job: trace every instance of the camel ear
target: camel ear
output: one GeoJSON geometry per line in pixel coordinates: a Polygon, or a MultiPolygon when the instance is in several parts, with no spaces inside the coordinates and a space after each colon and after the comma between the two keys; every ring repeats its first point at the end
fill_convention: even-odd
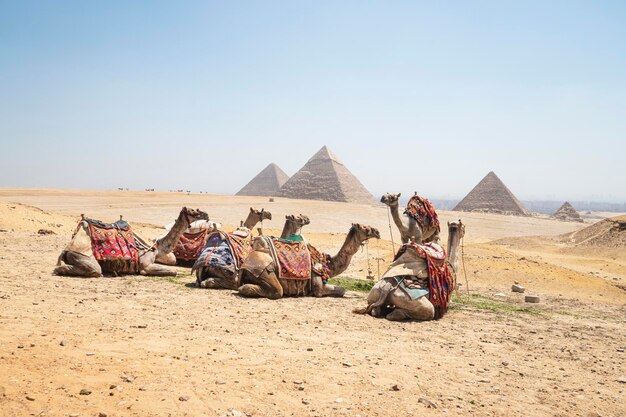
{"type": "Polygon", "coordinates": [[[448,220],[447,224],[449,228],[450,225],[450,222],[448,220]]]}
{"type": "Polygon", "coordinates": [[[400,197],[401,195],[401,193],[399,193],[398,192],[397,197],[400,197]]]}
{"type": "Polygon", "coordinates": [[[254,210],[251,206],[250,208],[250,212],[254,212],[254,210]]]}

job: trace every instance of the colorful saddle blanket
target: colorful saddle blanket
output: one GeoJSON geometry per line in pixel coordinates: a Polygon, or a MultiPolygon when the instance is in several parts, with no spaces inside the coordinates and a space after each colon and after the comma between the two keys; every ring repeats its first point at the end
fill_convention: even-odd
{"type": "Polygon", "coordinates": [[[322,277],[323,284],[327,283],[331,276],[330,264],[331,256],[328,254],[320,252],[316,248],[309,244],[308,247],[311,257],[311,265],[312,271],[318,275],[322,277]]]}
{"type": "Polygon", "coordinates": [[[271,245],[272,255],[277,262],[279,275],[279,279],[307,280],[311,278],[311,255],[305,242],[294,241],[277,238],[269,238],[271,245]]]}
{"type": "Polygon", "coordinates": [[[111,261],[116,262],[122,262],[127,264],[127,272],[136,272],[138,269],[138,252],[133,232],[129,224],[124,221],[120,221],[110,224],[104,223],[96,220],[86,219],[89,226],[93,255],[97,261],[107,262],[111,261]]]}
{"type": "Polygon", "coordinates": [[[205,246],[209,230],[207,228],[196,233],[183,233],[177,243],[173,252],[177,260],[192,261],[197,260],[205,246]]]}
{"type": "Polygon", "coordinates": [[[446,252],[443,247],[436,243],[432,243],[418,244],[410,242],[401,247],[394,259],[394,261],[405,253],[410,251],[418,257],[425,259],[427,263],[428,273],[428,290],[429,300],[435,308],[435,318],[441,318],[447,311],[451,294],[455,287],[455,283],[454,276],[451,272],[447,260],[446,252]]]}
{"type": "Polygon", "coordinates": [[[410,198],[404,213],[416,221],[423,231],[425,224],[425,219],[429,218],[430,225],[440,232],[440,223],[434,205],[429,200],[416,195],[410,198]]]}
{"type": "Polygon", "coordinates": [[[206,243],[200,254],[194,264],[192,271],[204,266],[210,266],[234,272],[238,270],[244,261],[252,251],[250,239],[239,236],[232,233],[227,233],[220,231],[208,233],[206,239],[206,243]]]}

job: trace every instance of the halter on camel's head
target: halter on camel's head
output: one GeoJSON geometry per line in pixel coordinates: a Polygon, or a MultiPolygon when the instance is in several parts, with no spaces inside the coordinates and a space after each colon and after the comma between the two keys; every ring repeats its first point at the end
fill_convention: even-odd
{"type": "Polygon", "coordinates": [[[354,233],[358,236],[359,233],[364,233],[364,238],[360,245],[362,245],[368,240],[372,238],[380,239],[380,235],[379,231],[375,228],[370,226],[358,224],[359,223],[353,223],[351,227],[350,232],[354,233]]]}
{"type": "Polygon", "coordinates": [[[463,238],[465,234],[465,226],[462,222],[460,218],[457,222],[448,222],[447,225],[448,223],[449,232],[452,231],[457,231],[459,234],[459,239],[463,238]]]}

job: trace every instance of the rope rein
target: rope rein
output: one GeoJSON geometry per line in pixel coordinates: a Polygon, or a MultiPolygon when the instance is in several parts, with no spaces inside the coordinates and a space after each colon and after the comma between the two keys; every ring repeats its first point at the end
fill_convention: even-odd
{"type": "Polygon", "coordinates": [[[390,232],[392,247],[393,254],[395,255],[395,246],[392,229],[391,221],[391,217],[390,213],[391,211],[391,207],[387,206],[388,207],[387,211],[388,219],[388,223],[390,232]]]}
{"type": "Polygon", "coordinates": [[[466,270],[465,265],[464,246],[464,238],[465,237],[461,238],[461,260],[463,271],[467,291],[468,299],[470,295],[469,283],[468,282],[466,270]]]}

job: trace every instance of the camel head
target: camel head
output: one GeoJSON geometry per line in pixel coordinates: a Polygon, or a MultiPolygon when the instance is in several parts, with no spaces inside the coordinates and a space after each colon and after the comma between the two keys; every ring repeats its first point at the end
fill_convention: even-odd
{"type": "Polygon", "coordinates": [[[190,209],[186,207],[182,207],[184,208],[181,211],[181,215],[183,215],[187,220],[189,224],[190,224],[195,221],[200,220],[209,220],[209,217],[207,213],[198,209],[190,209]]]}
{"type": "Polygon", "coordinates": [[[401,195],[401,193],[395,194],[391,193],[387,193],[382,196],[380,201],[384,204],[388,206],[397,205],[398,203],[399,198],[401,195]]]}
{"type": "Polygon", "coordinates": [[[358,224],[353,224],[350,231],[354,233],[356,238],[359,242],[364,242],[372,238],[380,239],[380,235],[379,231],[375,228],[367,225],[363,225],[356,223],[358,224]]]}
{"type": "Polygon", "coordinates": [[[294,216],[294,220],[298,226],[300,228],[309,224],[310,224],[310,220],[307,215],[299,214],[298,216],[294,216]]]}
{"type": "Polygon", "coordinates": [[[272,219],[272,215],[270,211],[266,211],[263,209],[259,210],[253,209],[255,208],[250,207],[250,214],[258,217],[259,221],[270,220],[272,219]]]}
{"type": "Polygon", "coordinates": [[[460,218],[457,222],[447,222],[448,226],[449,236],[452,236],[458,233],[459,239],[463,238],[465,234],[465,226],[462,222],[460,218]]]}

